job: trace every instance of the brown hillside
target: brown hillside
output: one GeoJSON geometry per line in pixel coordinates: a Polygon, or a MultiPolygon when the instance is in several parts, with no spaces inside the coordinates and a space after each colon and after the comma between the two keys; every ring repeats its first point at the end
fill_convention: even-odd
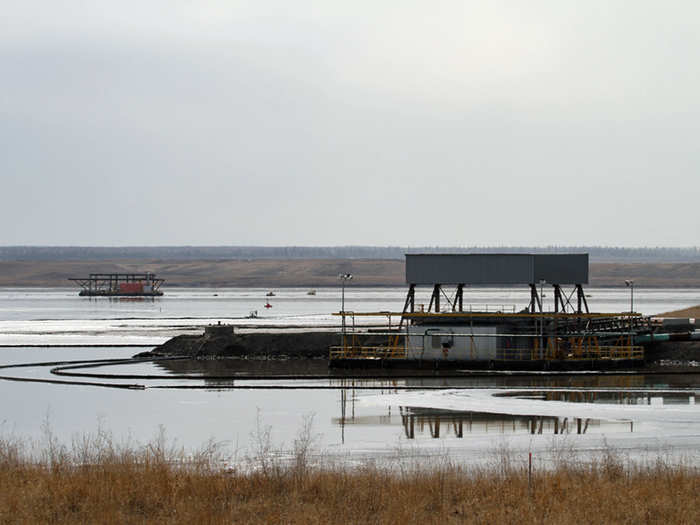
{"type": "Polygon", "coordinates": [[[631,279],[635,281],[635,286],[644,287],[700,287],[700,263],[612,263],[591,263],[590,268],[591,284],[595,286],[624,286],[625,279],[631,279]]]}
{"type": "Polygon", "coordinates": [[[696,306],[684,309],[658,314],[658,317],[668,317],[689,318],[700,319],[700,305],[696,306]]]}
{"type": "Polygon", "coordinates": [[[337,274],[342,273],[353,273],[356,284],[366,286],[403,285],[404,262],[396,260],[331,260],[323,259],[301,260],[262,260],[176,261],[155,261],[151,260],[108,262],[81,261],[77,262],[0,262],[0,286],[70,286],[69,277],[85,277],[90,273],[143,272],[148,271],[153,272],[166,280],[166,286],[218,286],[283,287],[287,286],[316,287],[337,285],[337,274]]]}
{"type": "MultiPolygon", "coordinates": [[[[278,287],[292,286],[307,287],[336,286],[338,274],[349,272],[355,276],[354,286],[404,286],[404,262],[399,260],[357,259],[264,259],[250,260],[228,259],[193,261],[136,260],[114,262],[94,261],[46,261],[0,262],[0,286],[70,286],[69,277],[83,277],[90,273],[133,272],[151,271],[166,280],[166,286],[202,286],[223,287],[227,286],[278,287]]],[[[624,279],[633,279],[637,287],[700,287],[700,263],[667,263],[663,264],[645,263],[634,264],[592,263],[590,267],[590,286],[624,286],[624,279]]]]}

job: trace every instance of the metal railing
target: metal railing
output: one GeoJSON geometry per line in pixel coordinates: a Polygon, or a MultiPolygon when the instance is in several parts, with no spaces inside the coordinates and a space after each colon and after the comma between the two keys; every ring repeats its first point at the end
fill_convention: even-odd
{"type": "MultiPolygon", "coordinates": [[[[599,345],[596,338],[588,338],[572,344],[573,341],[548,338],[545,346],[539,347],[539,339],[534,339],[534,345],[530,347],[519,347],[497,348],[493,354],[492,360],[516,361],[533,360],[590,360],[594,359],[625,360],[644,359],[644,347],[630,344],[628,340],[622,340],[617,344],[599,345]]],[[[353,337],[351,342],[330,348],[329,356],[331,360],[338,359],[406,359],[408,355],[405,334],[399,334],[388,345],[363,345],[359,343],[357,337],[353,337]],[[401,338],[403,342],[398,344],[401,338]]],[[[473,352],[469,352],[463,359],[470,361],[473,357],[473,352]]],[[[418,354],[420,349],[415,346],[411,348],[418,354]]]]}
{"type": "MultiPolygon", "coordinates": [[[[606,314],[567,314],[552,312],[541,314],[519,313],[504,315],[526,319],[531,318],[541,322],[535,324],[534,330],[526,333],[462,333],[428,334],[430,327],[423,335],[444,335],[451,338],[468,338],[469,349],[463,359],[470,360],[477,354],[480,338],[506,338],[498,343],[498,349],[486,352],[490,357],[484,359],[521,361],[533,360],[644,359],[643,347],[633,345],[634,326],[643,321],[642,315],[634,313],[606,314]],[[544,318],[562,324],[552,332],[549,327],[543,334],[544,318]],[[581,320],[586,320],[585,325],[581,326],[581,320]]],[[[413,313],[376,312],[360,313],[346,311],[339,314],[350,318],[351,323],[345,323],[340,346],[332,346],[329,355],[330,359],[405,359],[410,355],[423,355],[421,345],[411,341],[409,346],[409,337],[420,338],[421,334],[409,333],[408,326],[404,325],[405,331],[396,331],[403,323],[392,323],[392,315],[402,318],[443,317],[448,318],[455,315],[498,316],[504,314],[496,313],[452,313],[430,314],[421,312],[413,313]],[[357,331],[355,316],[379,316],[387,319],[386,331],[357,331]]],[[[444,353],[445,358],[455,352],[449,345],[444,353]]]]}
{"type": "Polygon", "coordinates": [[[406,359],[406,350],[404,346],[369,346],[347,345],[345,346],[334,346],[330,348],[330,359],[406,359]]]}
{"type": "Polygon", "coordinates": [[[417,303],[415,313],[433,313],[437,315],[441,313],[516,313],[517,306],[514,304],[464,304],[461,311],[454,304],[442,309],[441,312],[428,312],[425,308],[425,303],[417,303]]]}

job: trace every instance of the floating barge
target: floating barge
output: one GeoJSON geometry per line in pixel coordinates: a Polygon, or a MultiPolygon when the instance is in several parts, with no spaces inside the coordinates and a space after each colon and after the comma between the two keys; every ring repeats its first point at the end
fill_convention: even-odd
{"type": "Polygon", "coordinates": [[[94,273],[85,278],[69,278],[69,280],[74,282],[80,286],[81,290],[78,296],[97,297],[156,297],[164,295],[160,288],[164,281],[164,279],[157,278],[152,272],[138,274],[136,273],[94,273]]]}
{"type": "Polygon", "coordinates": [[[626,368],[644,363],[644,347],[637,342],[651,336],[655,329],[650,318],[634,312],[606,313],[590,313],[583,287],[588,281],[588,254],[408,254],[406,258],[406,281],[409,286],[403,311],[397,312],[338,312],[342,319],[341,345],[330,348],[330,367],[369,367],[452,368],[457,367],[503,369],[566,369],[626,368]],[[506,307],[476,307],[465,305],[468,287],[510,286],[529,285],[531,301],[526,308],[506,307]],[[386,319],[386,328],[378,330],[363,330],[356,320],[367,315],[386,319]],[[432,292],[427,308],[416,303],[417,286],[431,286],[432,292]],[[553,310],[544,311],[544,287],[551,292],[553,310]],[[448,291],[445,285],[455,286],[448,291]]]}

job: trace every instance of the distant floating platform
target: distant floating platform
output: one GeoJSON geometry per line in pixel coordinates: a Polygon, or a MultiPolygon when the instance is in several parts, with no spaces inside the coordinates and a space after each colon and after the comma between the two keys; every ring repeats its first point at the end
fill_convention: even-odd
{"type": "Polygon", "coordinates": [[[159,290],[151,292],[131,293],[103,291],[98,291],[82,290],[79,292],[79,296],[96,297],[156,297],[163,296],[163,292],[159,290]]]}
{"type": "Polygon", "coordinates": [[[90,274],[89,277],[68,279],[79,285],[81,289],[78,296],[87,297],[158,297],[164,295],[160,288],[165,279],[159,279],[151,272],[139,274],[135,273],[128,273],[90,274]]]}

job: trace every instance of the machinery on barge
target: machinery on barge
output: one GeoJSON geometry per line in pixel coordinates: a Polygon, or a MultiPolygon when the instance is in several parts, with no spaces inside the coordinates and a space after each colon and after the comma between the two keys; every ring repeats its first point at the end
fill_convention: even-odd
{"type": "Polygon", "coordinates": [[[97,297],[158,297],[164,295],[160,288],[165,279],[157,278],[155,274],[148,272],[146,273],[93,273],[85,278],[68,278],[78,285],[82,288],[78,296],[97,297]]]}
{"type": "Polygon", "coordinates": [[[457,367],[561,369],[627,366],[644,363],[644,348],[638,341],[653,338],[654,327],[650,319],[636,312],[600,313],[590,311],[583,285],[588,284],[588,254],[407,254],[405,268],[408,290],[403,310],[399,312],[338,312],[343,319],[340,345],[330,349],[330,364],[335,367],[392,366],[417,367],[457,367]],[[525,307],[466,307],[469,287],[510,287],[518,285],[529,286],[530,303],[525,307]],[[379,330],[362,329],[360,319],[368,316],[386,319],[386,327],[379,330]],[[416,288],[428,286],[432,289],[428,306],[416,304],[416,288]],[[544,304],[544,290],[551,291],[553,309],[546,312],[544,304]]]}

